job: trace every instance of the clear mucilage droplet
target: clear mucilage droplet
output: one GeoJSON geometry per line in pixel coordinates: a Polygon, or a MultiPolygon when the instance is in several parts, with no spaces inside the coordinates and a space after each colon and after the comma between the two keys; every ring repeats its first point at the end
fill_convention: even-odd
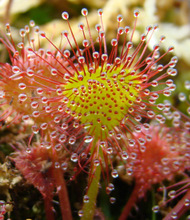
{"type": "Polygon", "coordinates": [[[84,141],[85,143],[89,143],[92,142],[93,138],[93,137],[89,135],[84,137],[84,141]]]}
{"type": "Polygon", "coordinates": [[[73,162],[77,162],[78,160],[78,155],[75,153],[74,152],[71,156],[71,161],[73,162]]]}
{"type": "Polygon", "coordinates": [[[116,202],[116,198],[114,197],[110,197],[110,203],[113,204],[116,202]]]}
{"type": "Polygon", "coordinates": [[[118,177],[118,173],[116,169],[114,169],[111,173],[111,174],[113,178],[117,178],[118,177]]]}
{"type": "Polygon", "coordinates": [[[81,210],[78,211],[78,216],[81,217],[83,216],[83,211],[81,210]]]}
{"type": "Polygon", "coordinates": [[[88,195],[84,195],[83,200],[84,203],[89,203],[89,196],[88,195]]]}
{"type": "Polygon", "coordinates": [[[153,207],[152,206],[152,210],[154,213],[158,213],[160,209],[158,205],[157,205],[153,207]]]}

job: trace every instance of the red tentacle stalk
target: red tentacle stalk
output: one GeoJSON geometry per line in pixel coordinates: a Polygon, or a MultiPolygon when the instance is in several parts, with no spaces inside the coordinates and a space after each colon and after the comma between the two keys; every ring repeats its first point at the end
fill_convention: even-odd
{"type": "Polygon", "coordinates": [[[138,199],[139,189],[140,188],[138,184],[136,184],[131,195],[124,208],[119,218],[119,220],[126,220],[129,215],[132,208],[135,204],[138,199]]]}
{"type": "MultiPolygon", "coordinates": [[[[72,220],[71,208],[70,205],[67,189],[66,184],[62,170],[59,168],[54,167],[56,166],[51,167],[53,168],[52,173],[57,190],[59,198],[60,207],[62,216],[62,220],[72,220]]],[[[56,160],[56,155],[55,157],[55,162],[56,160]]]]}
{"type": "Polygon", "coordinates": [[[171,211],[172,212],[169,212],[163,220],[169,220],[174,219],[174,217],[175,215],[178,220],[184,213],[186,213],[187,210],[189,210],[190,193],[190,190],[188,190],[186,194],[183,197],[171,211]]]}

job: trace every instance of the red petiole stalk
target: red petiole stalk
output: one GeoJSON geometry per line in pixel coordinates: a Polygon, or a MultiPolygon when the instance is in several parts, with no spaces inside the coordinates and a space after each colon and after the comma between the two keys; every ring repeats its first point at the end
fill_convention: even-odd
{"type": "Polygon", "coordinates": [[[130,196],[130,197],[125,206],[119,218],[119,220],[126,220],[130,213],[132,208],[135,204],[138,198],[139,190],[139,185],[135,185],[135,186],[131,195],[130,196]]]}
{"type": "Polygon", "coordinates": [[[44,197],[44,203],[46,216],[46,220],[54,220],[54,216],[52,203],[52,199],[48,197],[44,197]]]}
{"type": "Polygon", "coordinates": [[[60,206],[62,216],[62,220],[72,220],[72,216],[71,212],[70,203],[67,190],[66,183],[64,179],[63,173],[60,168],[54,168],[53,171],[53,175],[54,179],[58,194],[60,206]]]}

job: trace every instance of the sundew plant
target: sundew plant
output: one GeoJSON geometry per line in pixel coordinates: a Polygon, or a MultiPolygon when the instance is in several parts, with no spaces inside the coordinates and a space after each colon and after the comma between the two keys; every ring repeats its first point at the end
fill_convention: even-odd
{"type": "Polygon", "coordinates": [[[102,181],[112,204],[118,199],[109,195],[114,189],[114,179],[119,177],[119,166],[121,166],[127,176],[134,179],[136,186],[132,195],[132,202],[127,212],[121,215],[119,219],[126,219],[132,207],[138,199],[143,197],[153,184],[161,184],[164,179],[170,180],[179,172],[184,173],[188,161],[187,156],[183,158],[183,151],[178,147],[174,148],[179,142],[174,143],[166,133],[170,131],[165,123],[168,104],[156,102],[160,95],[167,98],[176,87],[171,78],[178,73],[174,68],[177,62],[177,57],[168,54],[174,52],[172,46],[164,53],[160,53],[160,46],[165,39],[163,35],[150,51],[149,45],[155,32],[158,28],[158,25],[149,26],[139,38],[138,44],[134,45],[133,40],[139,16],[139,10],[134,10],[134,23],[132,27],[122,26],[123,17],[119,14],[115,19],[117,29],[115,36],[110,42],[106,39],[106,34],[103,19],[103,10],[99,9],[96,14],[101,22],[91,29],[88,21],[88,10],[84,7],[81,12],[85,19],[85,23],[79,23],[79,33],[83,39],[82,44],[78,43],[69,20],[68,12],[62,12],[63,22],[67,23],[68,29],[61,32],[61,39],[58,47],[54,42],[51,36],[40,30],[33,20],[20,31],[21,42],[16,43],[9,24],[6,24],[6,32],[0,40],[8,52],[10,63],[0,63],[0,100],[2,109],[0,119],[3,126],[12,126],[16,124],[23,133],[29,128],[29,138],[14,146],[15,152],[10,156],[16,167],[28,182],[38,189],[43,197],[47,219],[73,219],[74,213],[71,208],[75,202],[70,200],[67,190],[67,183],[74,182],[78,185],[77,178],[82,174],[86,175],[86,186],[82,191],[83,196],[78,213],[81,219],[93,219],[98,207],[97,198],[102,181]],[[58,195],[61,216],[57,216],[53,203],[53,198],[58,195]],[[48,49],[43,48],[43,42],[48,42],[48,49]],[[97,32],[95,40],[92,35],[93,31],[97,32]],[[162,61],[168,56],[168,63],[162,61]]]}

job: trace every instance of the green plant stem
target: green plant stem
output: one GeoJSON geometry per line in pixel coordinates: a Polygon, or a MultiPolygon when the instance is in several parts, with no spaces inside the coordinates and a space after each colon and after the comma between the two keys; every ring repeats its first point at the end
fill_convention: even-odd
{"type": "Polygon", "coordinates": [[[68,194],[65,180],[63,174],[62,170],[54,168],[53,173],[56,186],[59,198],[60,207],[62,216],[62,220],[72,220],[72,217],[70,205],[68,194]]]}
{"type": "MultiPolygon", "coordinates": [[[[154,207],[156,205],[155,198],[155,191],[153,188],[151,192],[152,196],[152,203],[153,203],[152,207],[154,207]]],[[[152,212],[152,220],[156,220],[156,213],[154,212],[152,212]]]]}
{"type": "Polygon", "coordinates": [[[46,220],[54,220],[54,216],[52,202],[52,198],[50,198],[44,197],[44,203],[46,216],[46,220]]]}
{"type": "Polygon", "coordinates": [[[88,203],[84,203],[83,210],[83,215],[81,219],[82,220],[91,220],[93,219],[96,205],[96,201],[99,187],[99,183],[101,174],[101,167],[100,165],[92,168],[96,169],[95,172],[93,179],[88,190],[87,195],[89,197],[89,201],[88,203]]]}

